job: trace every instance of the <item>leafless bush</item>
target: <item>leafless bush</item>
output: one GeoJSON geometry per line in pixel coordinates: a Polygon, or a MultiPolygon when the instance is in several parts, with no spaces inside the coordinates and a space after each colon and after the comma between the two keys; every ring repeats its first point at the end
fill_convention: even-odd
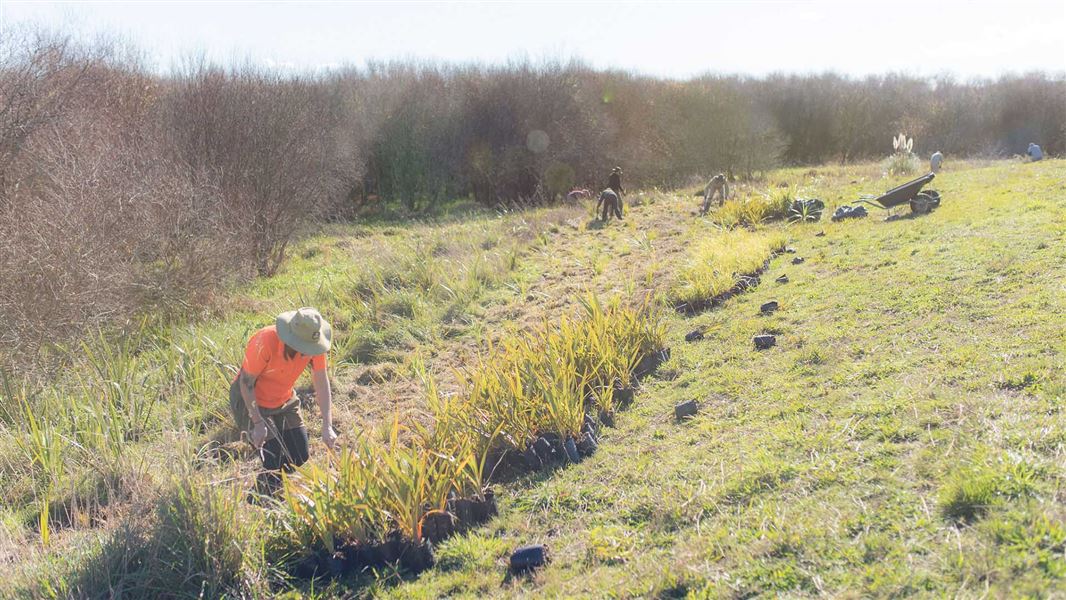
{"type": "Polygon", "coordinates": [[[341,115],[340,106],[314,82],[275,79],[257,72],[225,73],[203,68],[184,77],[163,81],[105,53],[79,54],[68,41],[38,38],[5,56],[0,101],[10,108],[3,114],[3,184],[0,202],[0,308],[12,326],[0,333],[4,345],[31,350],[50,340],[69,338],[90,325],[120,322],[140,313],[165,318],[190,310],[227,281],[250,273],[269,274],[280,264],[286,244],[302,224],[328,213],[348,178],[340,161],[350,156],[333,143],[330,125],[341,115]]]}
{"type": "Polygon", "coordinates": [[[240,234],[239,245],[246,249],[258,275],[270,275],[279,267],[290,239],[300,225],[325,215],[333,198],[347,190],[351,178],[345,171],[343,144],[338,137],[339,114],[316,82],[293,78],[280,78],[252,68],[231,72],[201,64],[190,69],[170,85],[161,110],[167,122],[168,153],[180,166],[212,182],[221,193],[221,206],[240,234]]]}
{"type": "MultiPolygon", "coordinates": [[[[8,182],[0,212],[0,306],[14,327],[2,333],[5,343],[31,349],[48,340],[67,337],[92,324],[126,319],[140,311],[162,310],[171,315],[188,300],[215,288],[230,259],[225,228],[212,189],[161,157],[165,142],[156,121],[157,86],[152,78],[127,68],[117,69],[98,58],[92,62],[61,66],[60,71],[77,68],[77,82],[67,82],[58,90],[70,97],[49,100],[48,119],[29,113],[21,123],[42,123],[23,137],[4,169],[8,182]]],[[[35,47],[34,53],[55,53],[52,45],[35,47]]]]}

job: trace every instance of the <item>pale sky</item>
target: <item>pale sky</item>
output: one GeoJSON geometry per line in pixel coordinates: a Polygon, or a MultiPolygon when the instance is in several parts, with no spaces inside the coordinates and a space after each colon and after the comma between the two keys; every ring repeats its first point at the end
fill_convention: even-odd
{"type": "Polygon", "coordinates": [[[962,78],[1037,70],[1066,74],[1066,0],[1010,0],[965,2],[956,0],[892,1],[773,0],[694,2],[196,2],[37,2],[0,0],[0,36],[28,22],[87,37],[103,34],[118,35],[144,50],[158,69],[167,70],[188,56],[201,53],[218,62],[245,60],[294,70],[315,70],[348,64],[361,66],[369,59],[418,58],[443,62],[501,64],[513,59],[581,59],[597,68],[620,68],[658,76],[684,78],[708,72],[754,75],[832,71],[856,76],[892,72],[926,75],[950,73],[962,78]]]}

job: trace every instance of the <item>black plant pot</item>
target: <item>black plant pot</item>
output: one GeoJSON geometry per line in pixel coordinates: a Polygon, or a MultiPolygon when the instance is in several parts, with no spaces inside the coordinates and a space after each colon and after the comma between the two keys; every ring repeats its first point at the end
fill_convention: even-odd
{"type": "Polygon", "coordinates": [[[761,334],[753,337],[753,342],[757,350],[763,350],[768,349],[776,345],[776,337],[771,334],[761,334]]]}
{"type": "Polygon", "coordinates": [[[308,580],[315,578],[320,571],[320,556],[313,554],[299,558],[289,566],[289,572],[296,578],[308,580]]]}
{"type": "Polygon", "coordinates": [[[467,527],[471,525],[474,519],[473,504],[471,500],[466,498],[458,498],[449,502],[451,512],[455,515],[460,527],[467,527]]]}
{"type": "Polygon", "coordinates": [[[565,446],[565,438],[557,437],[551,441],[554,457],[558,460],[565,460],[567,457],[565,446]]]}
{"type": "Polygon", "coordinates": [[[366,545],[360,544],[358,545],[347,546],[344,550],[348,559],[349,569],[359,571],[369,567],[380,566],[378,553],[372,548],[366,545]]]}
{"type": "Polygon", "coordinates": [[[643,357],[638,363],[635,369],[635,373],[637,377],[642,377],[655,371],[659,365],[669,359],[671,352],[669,348],[665,348],[658,351],[653,352],[643,357]]]}
{"type": "Polygon", "coordinates": [[[585,434],[577,444],[577,451],[583,456],[589,456],[594,453],[597,447],[597,443],[593,435],[587,432],[585,434]]]}
{"type": "Polygon", "coordinates": [[[613,396],[618,405],[623,407],[627,407],[633,402],[635,390],[631,385],[627,387],[617,387],[614,389],[613,396]]]}
{"type": "Polygon", "coordinates": [[[698,412],[699,408],[698,404],[695,400],[691,400],[679,404],[675,406],[675,418],[678,420],[693,416],[698,412]]]}
{"type": "Polygon", "coordinates": [[[523,458],[527,467],[533,470],[538,470],[543,467],[543,463],[535,449],[534,444],[530,444],[523,453],[523,458]]]}
{"type": "Polygon", "coordinates": [[[397,562],[403,553],[405,540],[396,533],[391,533],[386,540],[377,547],[378,557],[381,564],[392,564],[397,562]]]}
{"type": "Polygon", "coordinates": [[[490,488],[486,488],[483,493],[487,508],[488,517],[490,518],[498,515],[498,507],[494,491],[490,488]]]}
{"type": "Polygon", "coordinates": [[[489,504],[488,500],[474,499],[473,502],[473,520],[474,524],[481,524],[488,520],[492,517],[492,508],[489,504]]]}
{"type": "Polygon", "coordinates": [[[331,578],[341,578],[348,569],[349,565],[347,557],[343,552],[338,551],[327,557],[326,562],[329,574],[331,578]]]}
{"type": "Polygon", "coordinates": [[[550,560],[547,546],[543,545],[528,545],[520,547],[514,551],[510,558],[510,567],[513,573],[521,573],[531,571],[546,565],[550,560]]]}
{"type": "Polygon", "coordinates": [[[436,544],[451,536],[455,533],[455,526],[453,515],[445,511],[435,510],[428,512],[423,516],[421,526],[421,534],[422,540],[436,544]]]}
{"type": "Polygon", "coordinates": [[[575,441],[573,437],[567,437],[563,445],[566,456],[571,463],[575,463],[580,462],[581,457],[578,451],[575,441]]]}
{"type": "Polygon", "coordinates": [[[609,427],[613,427],[615,422],[614,414],[610,412],[602,410],[598,410],[598,418],[602,424],[609,427]]]}
{"type": "Polygon", "coordinates": [[[589,435],[595,436],[598,432],[595,420],[591,414],[586,414],[583,424],[583,432],[589,435]]]}
{"type": "Polygon", "coordinates": [[[552,443],[548,440],[546,436],[540,436],[534,443],[534,448],[537,455],[544,464],[550,463],[554,458],[554,452],[552,443]]]}
{"type": "Polygon", "coordinates": [[[435,561],[430,544],[423,542],[419,543],[405,542],[401,550],[401,555],[399,561],[402,568],[415,574],[420,573],[432,567],[435,561]]]}

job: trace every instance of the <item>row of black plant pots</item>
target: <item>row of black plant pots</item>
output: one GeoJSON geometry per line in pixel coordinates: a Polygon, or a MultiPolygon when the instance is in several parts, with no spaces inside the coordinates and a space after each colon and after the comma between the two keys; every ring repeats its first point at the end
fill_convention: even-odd
{"type": "Polygon", "coordinates": [[[546,433],[538,437],[528,445],[523,454],[523,458],[527,467],[533,470],[539,470],[557,462],[577,463],[584,457],[591,455],[597,448],[594,425],[589,417],[586,417],[581,433],[577,438],[571,436],[563,437],[555,433],[546,433]]]}
{"type": "Polygon", "coordinates": [[[383,541],[375,543],[343,543],[331,554],[325,550],[313,553],[293,562],[290,566],[290,573],[298,578],[309,579],[324,576],[336,578],[349,573],[395,565],[406,571],[418,574],[434,565],[433,546],[454,535],[485,522],[498,514],[494,492],[488,488],[479,496],[461,498],[454,495],[447,500],[446,510],[427,509],[420,524],[420,539],[414,540],[406,537],[396,530],[388,533],[383,541]]]}
{"type": "MultiPolygon", "coordinates": [[[[394,565],[413,573],[419,573],[434,565],[433,546],[453,535],[485,522],[497,514],[498,510],[493,490],[487,488],[481,495],[468,498],[449,497],[445,510],[426,510],[420,529],[421,538],[417,540],[406,538],[397,531],[390,532],[382,542],[371,544],[346,544],[341,546],[332,555],[326,551],[311,554],[293,563],[289,571],[294,575],[306,579],[322,576],[339,577],[348,573],[394,565]]],[[[525,468],[539,470],[559,462],[576,463],[595,452],[598,445],[598,424],[613,425],[613,414],[599,411],[598,420],[590,414],[585,417],[580,434],[575,437],[546,433],[538,437],[528,445],[522,456],[525,468]]],[[[652,372],[671,355],[668,348],[647,354],[637,365],[634,375],[639,378],[652,372]]],[[[623,408],[633,403],[634,387],[618,387],[614,393],[615,404],[623,408]]]]}
{"type": "MultiPolygon", "coordinates": [[[[598,445],[598,435],[596,418],[587,413],[580,433],[576,436],[562,436],[553,432],[543,433],[527,445],[522,454],[526,468],[538,470],[561,461],[576,463],[595,452],[598,445]]],[[[646,354],[638,363],[633,374],[639,378],[656,370],[661,363],[670,358],[669,347],[646,354]]],[[[613,400],[619,407],[624,408],[630,405],[634,398],[635,388],[631,386],[617,386],[614,391],[613,400]]],[[[614,415],[610,412],[599,410],[597,416],[599,423],[609,426],[614,425],[614,415]]],[[[590,396],[588,400],[591,405],[594,399],[590,396]]]]}

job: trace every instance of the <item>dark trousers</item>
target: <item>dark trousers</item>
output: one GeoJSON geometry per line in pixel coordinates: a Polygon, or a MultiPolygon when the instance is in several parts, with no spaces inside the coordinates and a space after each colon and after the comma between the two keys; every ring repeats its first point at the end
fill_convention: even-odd
{"type": "MultiPolygon", "coordinates": [[[[256,488],[259,493],[274,495],[281,486],[281,472],[290,472],[307,461],[309,456],[309,448],[307,431],[304,425],[296,428],[285,430],[277,429],[281,436],[281,440],[270,432],[261,450],[263,469],[257,477],[256,488]]],[[[275,427],[283,421],[277,417],[267,417],[275,423],[275,427]]]]}
{"type": "MultiPolygon", "coordinates": [[[[262,450],[263,468],[270,471],[281,471],[290,472],[295,468],[305,463],[309,457],[309,443],[306,427],[302,426],[286,430],[277,429],[281,436],[280,440],[271,434],[264,444],[262,450]]],[[[275,423],[275,428],[280,420],[276,417],[270,417],[275,423]]]]}
{"type": "MultiPolygon", "coordinates": [[[[263,469],[257,480],[257,489],[264,493],[272,493],[280,486],[280,472],[290,472],[307,461],[309,457],[309,444],[307,432],[300,415],[298,402],[292,402],[278,409],[260,409],[260,413],[268,422],[268,436],[261,450],[263,469]]],[[[241,397],[238,383],[235,381],[231,386],[230,394],[231,406],[237,415],[239,410],[247,414],[241,397]]]]}
{"type": "Polygon", "coordinates": [[[611,214],[613,213],[617,218],[622,219],[623,217],[620,205],[621,205],[621,200],[620,198],[616,201],[605,201],[604,200],[600,219],[605,222],[609,220],[611,214]]]}

